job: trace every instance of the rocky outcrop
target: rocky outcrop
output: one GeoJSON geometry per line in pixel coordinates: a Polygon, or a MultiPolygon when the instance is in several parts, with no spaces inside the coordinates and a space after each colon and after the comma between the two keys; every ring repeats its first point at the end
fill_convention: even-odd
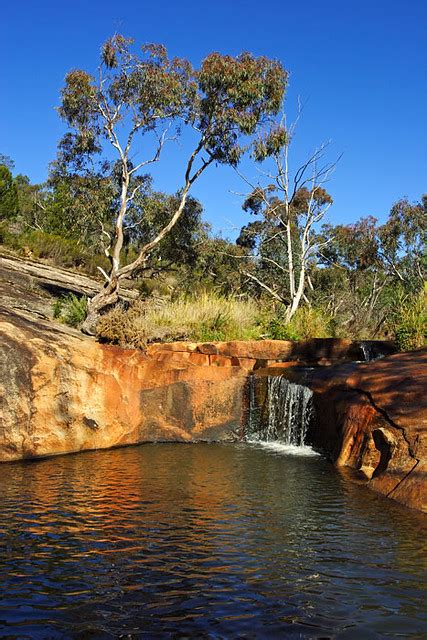
{"type": "MultiPolygon", "coordinates": [[[[84,294],[90,296],[96,295],[102,283],[81,273],[62,268],[45,263],[28,260],[14,256],[0,255],[0,275],[3,281],[11,281],[15,280],[20,287],[26,283],[37,283],[37,286],[57,294],[72,292],[76,294],[84,294]]],[[[138,292],[125,287],[121,288],[121,296],[125,299],[129,300],[137,298],[138,292]]]]}
{"type": "Polygon", "coordinates": [[[285,369],[275,366],[258,372],[259,376],[284,374],[294,381],[308,386],[313,390],[316,414],[310,437],[313,444],[330,455],[338,467],[349,467],[358,471],[367,479],[369,487],[407,506],[425,511],[427,507],[427,486],[426,482],[427,464],[427,349],[399,354],[366,364],[348,364],[327,368],[316,368],[309,370],[299,367],[285,369]]]}
{"type": "Polygon", "coordinates": [[[16,312],[0,310],[2,358],[0,368],[0,462],[151,441],[175,441],[188,442],[234,439],[240,424],[246,371],[238,367],[207,367],[171,362],[166,366],[136,350],[127,350],[100,344],[75,332],[41,321],[31,321],[16,312]]]}
{"type": "Polygon", "coordinates": [[[0,461],[6,461],[152,441],[218,441],[239,439],[244,418],[245,388],[248,371],[274,359],[295,358],[299,352],[310,351],[311,357],[320,360],[333,352],[339,357],[347,357],[351,344],[345,341],[313,341],[299,345],[285,341],[152,345],[146,353],[100,344],[78,332],[40,317],[30,317],[21,309],[0,309],[2,352],[0,371],[1,422],[0,435],[0,461]]]}
{"type": "Polygon", "coordinates": [[[75,331],[41,317],[29,317],[28,310],[3,308],[0,312],[3,357],[0,366],[1,427],[0,432],[0,460],[5,461],[152,441],[219,441],[241,438],[245,411],[245,387],[248,372],[267,363],[282,361],[281,366],[289,365],[300,359],[321,363],[326,359],[346,360],[360,347],[349,341],[315,340],[299,343],[283,341],[208,343],[174,343],[150,346],[146,353],[101,344],[75,331]]]}
{"type": "Polygon", "coordinates": [[[399,354],[375,363],[369,368],[361,365],[347,377],[346,384],[355,401],[345,409],[345,404],[349,404],[345,393],[335,393],[337,411],[342,413],[342,441],[336,464],[358,469],[370,479],[369,487],[406,505],[427,511],[427,486],[426,482],[427,466],[427,399],[426,395],[427,377],[427,349],[416,352],[399,354]]]}
{"type": "Polygon", "coordinates": [[[260,368],[279,362],[313,364],[325,366],[347,361],[363,361],[380,356],[388,355],[395,352],[394,343],[383,341],[355,341],[332,338],[315,338],[298,342],[287,340],[238,341],[207,343],[196,343],[182,342],[153,344],[148,346],[147,355],[159,361],[169,362],[188,361],[221,366],[242,366],[248,369],[260,368]]]}

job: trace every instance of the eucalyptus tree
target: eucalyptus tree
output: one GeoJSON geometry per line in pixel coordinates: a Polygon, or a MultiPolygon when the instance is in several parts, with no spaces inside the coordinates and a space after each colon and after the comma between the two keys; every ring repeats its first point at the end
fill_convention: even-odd
{"type": "MultiPolygon", "coordinates": [[[[162,241],[151,251],[146,260],[138,270],[145,277],[154,278],[171,273],[183,273],[194,266],[198,256],[206,225],[202,221],[203,207],[197,199],[189,195],[181,215],[175,225],[172,233],[166,235],[162,241]]],[[[180,204],[181,197],[180,193],[172,195],[154,191],[149,188],[137,195],[128,214],[128,219],[125,231],[126,254],[123,259],[130,262],[129,257],[139,251],[139,247],[143,246],[156,236],[159,232],[168,222],[180,204]]]]}
{"type": "Polygon", "coordinates": [[[14,217],[18,211],[18,193],[10,168],[5,164],[0,164],[0,221],[4,219],[14,217]]]}
{"type": "Polygon", "coordinates": [[[104,228],[105,250],[111,265],[108,273],[104,272],[105,283],[102,289],[90,302],[88,315],[82,330],[92,333],[100,312],[118,300],[120,281],[138,271],[146,262],[149,255],[172,230],[183,213],[188,195],[193,184],[212,163],[237,165],[247,142],[247,137],[253,135],[264,118],[279,111],[286,85],[287,73],[279,62],[247,53],[234,57],[213,53],[207,56],[197,71],[186,59],[169,58],[163,45],[145,45],[139,54],[133,51],[133,41],[116,34],[104,44],[96,77],[83,70],[72,70],[66,77],[59,112],[70,128],[62,144],[70,158],[78,160],[103,151],[108,144],[116,154],[120,185],[112,232],[104,228]],[[165,225],[147,242],[140,247],[137,257],[127,264],[123,263],[124,230],[130,205],[145,182],[141,173],[147,166],[159,160],[167,140],[176,136],[182,126],[191,127],[194,134],[193,147],[183,162],[183,176],[176,208],[165,225]],[[150,147],[150,138],[155,140],[151,155],[138,156],[150,147]]]}
{"type": "Polygon", "coordinates": [[[306,288],[313,286],[309,275],[310,263],[314,261],[319,242],[314,230],[334,201],[324,187],[336,165],[325,161],[327,143],[321,146],[300,166],[292,170],[289,156],[291,144],[294,136],[296,123],[288,128],[284,115],[279,121],[273,120],[265,131],[255,140],[252,156],[257,163],[271,162],[268,169],[261,172],[261,180],[255,184],[240,174],[252,189],[243,206],[244,210],[249,211],[256,219],[243,228],[237,242],[251,250],[250,257],[254,268],[244,270],[245,275],[285,307],[285,318],[287,322],[293,317],[303,299],[307,299],[306,288]]]}
{"type": "Polygon", "coordinates": [[[419,202],[411,203],[406,197],[398,201],[392,206],[387,222],[378,229],[380,255],[386,271],[407,290],[416,291],[423,288],[427,274],[427,194],[423,194],[419,202]]]}
{"type": "Polygon", "coordinates": [[[318,263],[323,266],[314,273],[314,280],[316,284],[317,301],[324,306],[333,318],[339,318],[340,324],[356,334],[369,329],[373,335],[383,322],[385,292],[390,281],[381,256],[378,221],[372,216],[367,216],[351,224],[323,225],[318,236],[318,263]]]}
{"type": "Polygon", "coordinates": [[[316,272],[315,280],[318,284],[320,300],[335,317],[339,312],[341,324],[361,331],[369,327],[372,335],[376,335],[381,328],[388,320],[400,301],[408,297],[416,296],[425,286],[427,267],[426,240],[427,222],[427,196],[423,195],[419,202],[411,203],[405,198],[398,201],[392,206],[386,222],[380,226],[376,218],[369,216],[347,225],[323,225],[318,237],[319,245],[323,247],[318,253],[318,260],[323,267],[316,272]]]}

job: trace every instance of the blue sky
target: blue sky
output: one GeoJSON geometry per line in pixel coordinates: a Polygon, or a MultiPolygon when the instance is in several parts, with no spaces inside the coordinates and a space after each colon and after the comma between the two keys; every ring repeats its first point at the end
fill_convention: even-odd
{"type": "MultiPolygon", "coordinates": [[[[332,139],[331,158],[344,154],[328,187],[335,201],[329,215],[330,221],[347,223],[369,213],[383,220],[393,202],[404,196],[416,201],[427,188],[427,3],[423,0],[376,0],[307,2],[219,0],[209,3],[182,0],[175,2],[88,0],[69,3],[35,0],[4,5],[0,27],[0,87],[0,151],[14,158],[17,172],[26,173],[34,182],[46,179],[48,163],[55,157],[57,141],[65,130],[54,108],[59,104],[59,93],[67,70],[78,67],[95,71],[100,44],[115,31],[133,37],[138,42],[163,42],[172,55],[188,57],[196,65],[211,51],[236,54],[244,50],[280,59],[291,74],[287,97],[287,111],[292,115],[299,95],[305,105],[294,148],[295,163],[322,141],[332,139]]],[[[206,219],[226,236],[232,237],[248,217],[241,210],[241,192],[246,189],[231,169],[212,168],[200,180],[193,192],[204,205],[206,219]]],[[[156,187],[172,192],[180,185],[182,149],[168,149],[154,173],[156,187]]],[[[243,168],[250,177],[256,177],[256,169],[247,162],[243,168]]]]}

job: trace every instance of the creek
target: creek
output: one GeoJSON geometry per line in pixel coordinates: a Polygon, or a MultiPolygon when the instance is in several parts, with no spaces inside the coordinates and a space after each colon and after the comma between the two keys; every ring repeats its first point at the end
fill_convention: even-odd
{"type": "Polygon", "coordinates": [[[427,634],[427,622],[422,610],[426,530],[424,517],[386,500],[337,472],[325,459],[306,449],[286,445],[273,439],[266,443],[218,444],[153,444],[2,465],[0,477],[0,637],[15,638],[316,638],[422,638],[427,634]]]}

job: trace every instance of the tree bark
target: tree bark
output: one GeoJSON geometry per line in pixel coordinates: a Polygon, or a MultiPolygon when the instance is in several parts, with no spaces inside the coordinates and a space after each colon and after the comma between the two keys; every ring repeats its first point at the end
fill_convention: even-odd
{"type": "Polygon", "coordinates": [[[116,277],[112,277],[110,281],[105,285],[103,289],[90,300],[88,306],[88,313],[86,318],[81,327],[82,332],[88,335],[96,335],[96,326],[102,311],[117,303],[119,299],[119,279],[116,277]]]}
{"type": "Polygon", "coordinates": [[[126,276],[130,276],[142,266],[146,260],[148,255],[172,229],[178,221],[184,210],[190,188],[194,182],[213,161],[213,157],[206,161],[191,175],[194,162],[199,153],[203,149],[204,138],[202,138],[190,157],[187,166],[185,176],[185,185],[182,192],[179,205],[166,226],[162,228],[153,240],[142,247],[138,256],[132,263],[120,267],[120,255],[123,244],[123,220],[127,210],[129,181],[129,174],[126,166],[124,166],[120,209],[116,224],[115,242],[112,252],[112,266],[109,279],[102,290],[89,301],[87,318],[80,329],[85,333],[91,335],[96,335],[96,325],[102,311],[117,303],[119,299],[119,287],[120,279],[126,276]]]}

